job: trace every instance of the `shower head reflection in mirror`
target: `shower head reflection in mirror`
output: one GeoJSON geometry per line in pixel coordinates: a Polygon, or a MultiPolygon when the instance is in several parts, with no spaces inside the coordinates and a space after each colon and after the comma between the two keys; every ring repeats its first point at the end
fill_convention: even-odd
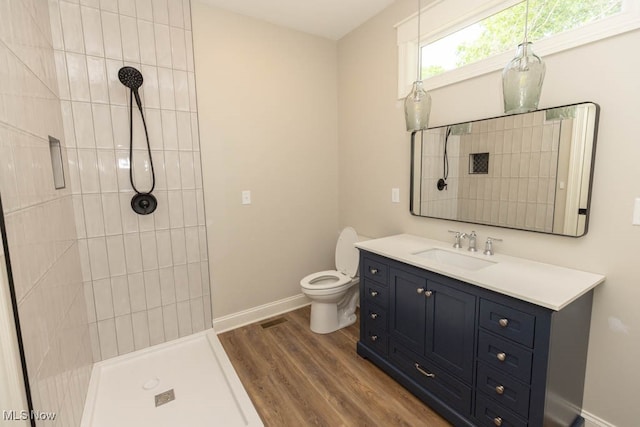
{"type": "Polygon", "coordinates": [[[599,106],[593,103],[577,104],[432,128],[425,131],[422,138],[416,138],[412,148],[411,213],[415,215],[577,237],[587,233],[591,183],[595,154],[599,106]],[[446,191],[439,191],[439,181],[443,179],[443,158],[447,164],[446,191]],[[484,162],[480,167],[472,163],[480,159],[484,162]]]}

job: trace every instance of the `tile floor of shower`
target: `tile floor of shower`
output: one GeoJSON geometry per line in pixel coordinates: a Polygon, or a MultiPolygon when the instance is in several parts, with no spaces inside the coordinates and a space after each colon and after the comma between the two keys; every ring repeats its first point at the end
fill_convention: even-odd
{"type": "Polygon", "coordinates": [[[195,427],[216,425],[235,426],[263,426],[261,421],[222,347],[213,328],[175,341],[158,345],[126,355],[97,363],[94,368],[81,427],[136,427],[145,426],[164,427],[187,426],[195,427]],[[173,391],[174,399],[163,404],[156,402],[168,391],[173,391]]]}

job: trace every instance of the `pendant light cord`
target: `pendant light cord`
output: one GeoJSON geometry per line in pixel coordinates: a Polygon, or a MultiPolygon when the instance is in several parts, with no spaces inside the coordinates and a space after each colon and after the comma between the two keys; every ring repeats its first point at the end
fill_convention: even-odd
{"type": "Polygon", "coordinates": [[[417,77],[416,81],[418,81],[422,80],[421,77],[421,48],[420,44],[421,26],[421,0],[418,0],[418,34],[417,45],[418,49],[417,66],[417,77]]]}
{"type": "Polygon", "coordinates": [[[524,37],[524,44],[526,47],[526,43],[528,42],[528,24],[529,4],[529,0],[526,0],[526,9],[525,18],[524,37]]]}
{"type": "Polygon", "coordinates": [[[154,166],[151,152],[148,132],[146,122],[143,111],[139,104],[138,107],[141,116],[145,134],[148,155],[151,169],[152,181],[151,189],[145,193],[140,192],[136,187],[134,183],[133,172],[133,100],[134,96],[133,89],[131,89],[130,96],[130,102],[129,115],[130,127],[129,131],[130,141],[129,160],[130,158],[129,172],[130,182],[133,189],[137,194],[150,194],[154,190],[156,182],[155,177],[154,166]]]}

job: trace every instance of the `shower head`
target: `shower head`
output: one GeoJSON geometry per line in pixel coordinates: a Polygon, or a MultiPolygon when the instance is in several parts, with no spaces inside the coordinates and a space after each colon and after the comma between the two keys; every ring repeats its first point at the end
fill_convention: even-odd
{"type": "Polygon", "coordinates": [[[135,91],[142,85],[143,81],[143,77],[139,70],[133,67],[128,66],[124,66],[118,71],[118,76],[122,84],[131,89],[135,91]]]}
{"type": "Polygon", "coordinates": [[[143,77],[140,71],[133,67],[128,66],[124,66],[118,71],[118,76],[122,84],[129,88],[130,88],[132,94],[135,99],[137,104],[140,111],[142,111],[142,105],[140,97],[138,91],[143,82],[143,77]]]}

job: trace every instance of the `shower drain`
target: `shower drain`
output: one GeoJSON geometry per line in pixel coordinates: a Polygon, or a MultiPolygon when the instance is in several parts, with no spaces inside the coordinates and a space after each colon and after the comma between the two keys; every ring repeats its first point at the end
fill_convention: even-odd
{"type": "Polygon", "coordinates": [[[170,389],[170,390],[163,392],[159,394],[155,395],[155,406],[158,407],[174,400],[175,398],[174,389],[170,389]]]}

